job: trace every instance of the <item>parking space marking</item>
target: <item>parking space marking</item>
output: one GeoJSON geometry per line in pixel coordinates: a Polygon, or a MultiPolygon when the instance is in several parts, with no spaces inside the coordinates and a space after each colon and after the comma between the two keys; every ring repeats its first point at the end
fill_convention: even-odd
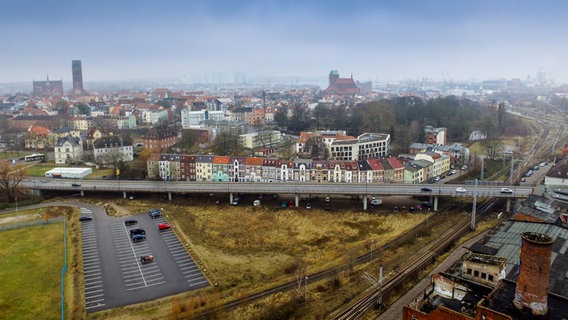
{"type": "MultiPolygon", "coordinates": [[[[100,259],[98,251],[97,240],[95,229],[95,225],[93,221],[81,221],[82,247],[84,283],[85,306],[86,310],[89,310],[105,306],[104,292],[102,288],[102,276],[100,266],[100,259]]],[[[85,208],[80,208],[81,214],[92,214],[92,211],[85,208]]]]}

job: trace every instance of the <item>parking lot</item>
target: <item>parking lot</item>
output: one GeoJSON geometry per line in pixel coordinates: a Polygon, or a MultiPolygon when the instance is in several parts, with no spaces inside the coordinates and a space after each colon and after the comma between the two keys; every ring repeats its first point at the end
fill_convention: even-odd
{"type": "Polygon", "coordinates": [[[209,286],[208,282],[171,229],[158,230],[158,224],[167,222],[163,216],[152,218],[146,212],[135,216],[118,218],[106,216],[105,210],[81,207],[82,216],[92,216],[93,220],[81,221],[83,248],[83,266],[85,281],[86,312],[93,312],[151,300],[162,297],[209,286]],[[132,242],[130,235],[131,229],[144,229],[146,239],[138,242],[132,242]],[[142,263],[141,256],[152,255],[153,261],[142,263]],[[135,224],[126,226],[124,220],[137,220],[135,224]]]}

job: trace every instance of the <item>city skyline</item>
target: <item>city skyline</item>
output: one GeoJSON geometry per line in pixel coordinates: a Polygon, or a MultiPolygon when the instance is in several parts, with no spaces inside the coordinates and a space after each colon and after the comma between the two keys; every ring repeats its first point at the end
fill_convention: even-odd
{"type": "Polygon", "coordinates": [[[197,75],[226,74],[241,74],[249,76],[326,77],[330,70],[337,69],[343,78],[352,75],[358,81],[393,81],[406,79],[461,80],[475,79],[516,78],[523,80],[540,72],[559,83],[568,83],[568,65],[563,63],[563,55],[568,47],[563,41],[563,32],[568,26],[567,4],[560,1],[535,2],[527,1],[358,1],[188,1],[174,0],[165,2],[155,1],[87,2],[50,0],[39,2],[26,0],[5,2],[0,17],[0,29],[3,35],[2,54],[0,61],[0,83],[29,82],[51,78],[68,82],[72,81],[71,60],[81,60],[83,64],[83,78],[84,82],[170,79],[191,80],[197,75]]]}

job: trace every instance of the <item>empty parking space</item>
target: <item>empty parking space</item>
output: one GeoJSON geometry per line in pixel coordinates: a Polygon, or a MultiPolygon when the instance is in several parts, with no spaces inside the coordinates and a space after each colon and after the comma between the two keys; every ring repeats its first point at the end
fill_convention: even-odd
{"type": "MultiPolygon", "coordinates": [[[[201,272],[178,239],[172,229],[167,229],[159,231],[164,242],[177,266],[188,283],[194,289],[210,285],[201,272]]],[[[166,223],[164,217],[154,218],[154,223],[157,227],[161,223],[166,223]]]]}
{"type": "MultiPolygon", "coordinates": [[[[98,250],[97,240],[94,220],[88,220],[86,221],[81,221],[82,242],[83,262],[84,283],[85,293],[86,310],[90,312],[102,309],[106,306],[103,287],[103,281],[101,269],[100,258],[98,250]]],[[[86,208],[80,208],[81,214],[83,216],[93,217],[93,212],[86,208]]]]}

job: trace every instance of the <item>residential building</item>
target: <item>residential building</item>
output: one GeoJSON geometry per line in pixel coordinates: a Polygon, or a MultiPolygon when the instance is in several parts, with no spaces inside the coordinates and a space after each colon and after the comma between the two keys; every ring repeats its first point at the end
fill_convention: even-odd
{"type": "Polygon", "coordinates": [[[70,164],[75,163],[79,163],[83,162],[84,158],[83,144],[80,138],[69,135],[58,139],[54,147],[54,151],[55,163],[59,164],[63,164],[65,163],[70,164]]]}
{"type": "Polygon", "coordinates": [[[155,149],[162,151],[168,149],[174,145],[179,142],[180,138],[179,139],[178,134],[175,130],[168,127],[160,127],[156,128],[152,128],[147,132],[143,138],[143,144],[145,148],[155,149]]]}
{"type": "Polygon", "coordinates": [[[282,133],[277,130],[266,130],[262,131],[239,135],[239,146],[242,148],[253,149],[272,147],[278,144],[282,141],[282,133]]]}
{"type": "Polygon", "coordinates": [[[390,141],[390,134],[374,133],[364,133],[355,139],[345,140],[337,140],[331,143],[330,150],[329,149],[330,159],[339,160],[352,160],[350,161],[364,160],[372,158],[382,158],[388,156],[390,141]]]}
{"type": "Polygon", "coordinates": [[[106,136],[98,139],[93,142],[93,149],[94,159],[97,164],[107,165],[110,164],[115,164],[119,162],[127,162],[133,160],[133,146],[125,144],[123,138],[118,136],[106,136]]]}
{"type": "Polygon", "coordinates": [[[440,145],[445,145],[447,140],[447,128],[435,128],[431,126],[427,125],[424,130],[425,134],[424,142],[425,144],[440,145]]]}
{"type": "Polygon", "coordinates": [[[183,108],[181,111],[181,124],[183,129],[188,129],[194,126],[198,126],[202,124],[207,121],[223,121],[225,118],[225,111],[213,111],[205,110],[193,111],[189,111],[188,108],[183,108]]]}

